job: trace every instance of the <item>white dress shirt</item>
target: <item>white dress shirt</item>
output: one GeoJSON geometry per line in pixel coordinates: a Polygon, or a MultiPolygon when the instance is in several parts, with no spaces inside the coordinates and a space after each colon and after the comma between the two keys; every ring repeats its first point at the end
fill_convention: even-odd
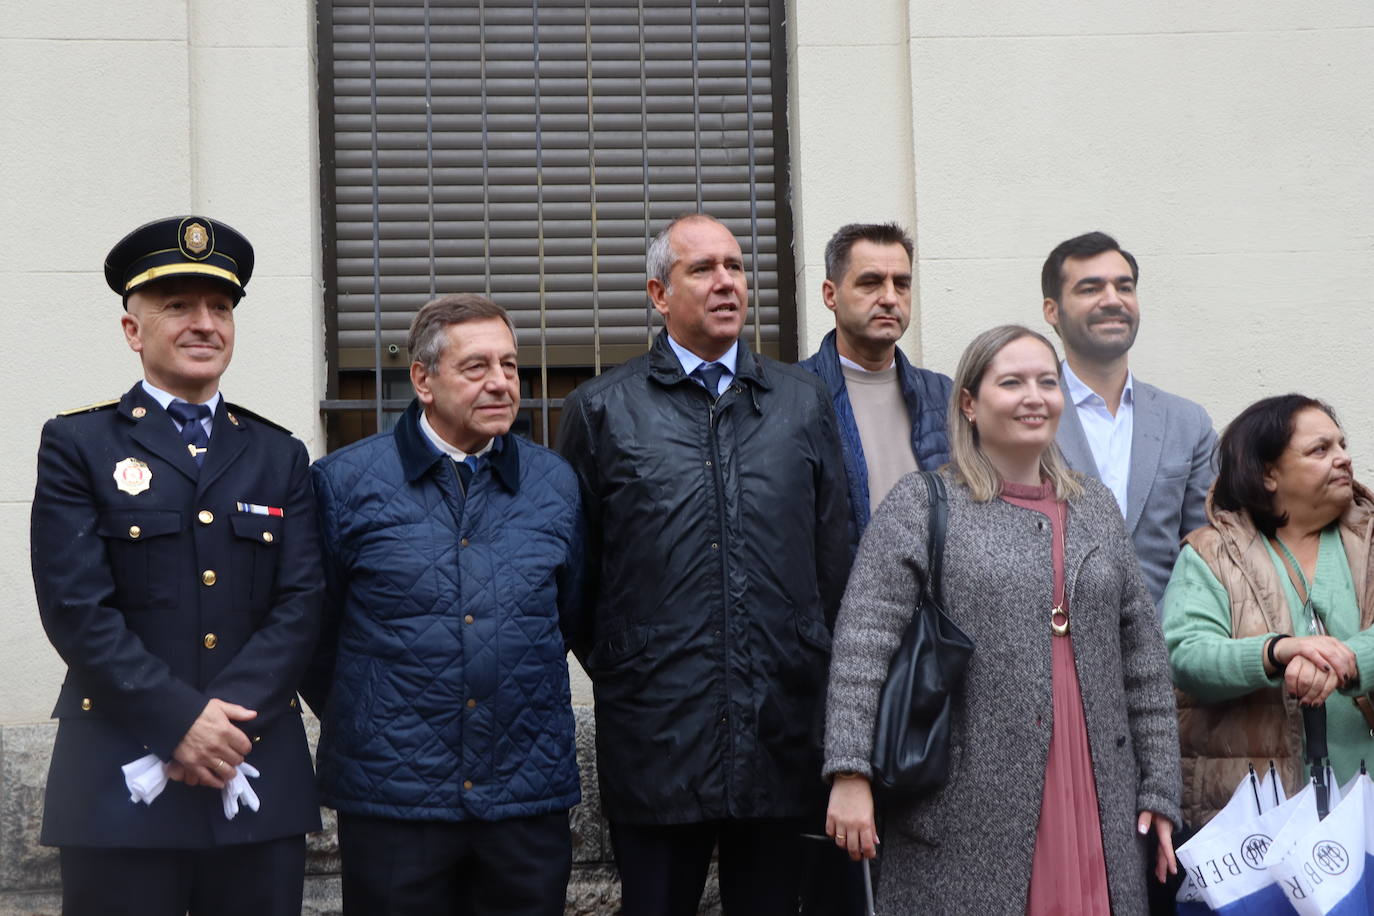
{"type": "MultiPolygon", "coordinates": [[[[469,455],[446,441],[434,430],[423,410],[421,410],[419,425],[422,432],[434,447],[441,453],[449,456],[455,462],[462,463],[469,455]]],[[[493,437],[480,449],[470,456],[475,457],[484,455],[491,449],[495,440],[493,437]]]]}
{"type": "Polygon", "coordinates": [[[1082,381],[1065,361],[1062,366],[1067,396],[1074,406],[1098,470],[1099,479],[1113,492],[1124,518],[1127,513],[1128,486],[1130,471],[1133,424],[1133,377],[1129,371],[1115,417],[1108,409],[1105,400],[1082,381]]]}

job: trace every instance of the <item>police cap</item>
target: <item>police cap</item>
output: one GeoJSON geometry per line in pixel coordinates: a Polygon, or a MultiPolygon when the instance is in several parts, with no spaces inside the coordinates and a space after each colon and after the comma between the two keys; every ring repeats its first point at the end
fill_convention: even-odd
{"type": "Polygon", "coordinates": [[[150,222],[134,230],[117,243],[107,256],[104,267],[107,282],[111,289],[123,297],[126,308],[129,295],[149,282],[171,276],[198,276],[221,280],[232,288],[235,304],[243,296],[254,267],[253,247],[242,234],[225,224],[199,216],[176,216],[150,222]]]}

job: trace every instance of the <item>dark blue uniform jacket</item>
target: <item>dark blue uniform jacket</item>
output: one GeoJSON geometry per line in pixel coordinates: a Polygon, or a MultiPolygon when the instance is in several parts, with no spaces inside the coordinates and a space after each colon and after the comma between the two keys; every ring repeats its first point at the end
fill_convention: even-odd
{"type": "Polygon", "coordinates": [[[139,384],[114,405],[48,421],[43,430],[31,524],[31,558],[38,605],[48,637],[69,667],[53,715],[60,720],[47,786],[42,841],[50,845],[194,848],[265,840],[317,830],[320,824],[309,752],[295,692],[317,638],[322,581],[306,448],[286,431],[222,400],[213,420],[213,433],[203,467],[198,470],[172,420],[139,384]],[[243,808],[232,822],[224,818],[219,790],[173,782],[151,805],[131,804],[120,767],[152,751],[166,761],[211,697],[256,709],[257,717],[241,726],[255,743],[247,759],[263,774],[250,782],[262,803],[258,813],[243,808]],[[142,461],[151,473],[147,489],[133,494],[116,486],[115,466],[128,457],[142,461]],[[282,516],[255,515],[235,508],[241,502],[281,508],[282,516]]]}

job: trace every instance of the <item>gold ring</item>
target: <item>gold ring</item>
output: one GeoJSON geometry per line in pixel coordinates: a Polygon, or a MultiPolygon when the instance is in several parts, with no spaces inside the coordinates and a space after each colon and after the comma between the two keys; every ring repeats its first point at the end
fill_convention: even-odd
{"type": "Polygon", "coordinates": [[[224,761],[221,759],[217,759],[214,768],[215,771],[224,766],[224,761]]]}
{"type": "Polygon", "coordinates": [[[836,837],[838,840],[842,840],[846,839],[846,834],[838,833],[837,832],[836,837]]]}

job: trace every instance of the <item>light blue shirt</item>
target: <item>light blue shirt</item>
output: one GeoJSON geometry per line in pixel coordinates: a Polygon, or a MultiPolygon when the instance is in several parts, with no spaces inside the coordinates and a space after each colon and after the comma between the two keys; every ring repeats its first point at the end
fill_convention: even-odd
{"type": "Polygon", "coordinates": [[[1078,418],[1090,448],[1101,480],[1112,492],[1124,517],[1127,513],[1127,502],[1133,428],[1133,376],[1128,372],[1120,402],[1115,416],[1108,410],[1105,400],[1082,381],[1065,361],[1061,366],[1067,394],[1077,411],[1078,418]]]}
{"type": "MultiPolygon", "coordinates": [[[[669,334],[668,339],[669,344],[682,366],[684,373],[689,376],[699,366],[713,361],[723,369],[717,390],[714,394],[718,397],[730,385],[735,375],[738,353],[738,341],[734,342],[726,353],[716,360],[705,360],[680,345],[669,334]]],[[[693,377],[694,381],[704,385],[701,381],[693,377]]]]}
{"type": "MultiPolygon", "coordinates": [[[[146,379],[142,381],[143,390],[151,397],[165,410],[172,401],[177,399],[174,395],[152,385],[146,379]]],[[[221,392],[217,391],[205,404],[210,410],[210,416],[202,420],[202,425],[208,438],[212,433],[213,418],[222,397],[221,392]]],[[[182,424],[172,417],[174,423],[179,433],[182,428],[182,424]]]]}

